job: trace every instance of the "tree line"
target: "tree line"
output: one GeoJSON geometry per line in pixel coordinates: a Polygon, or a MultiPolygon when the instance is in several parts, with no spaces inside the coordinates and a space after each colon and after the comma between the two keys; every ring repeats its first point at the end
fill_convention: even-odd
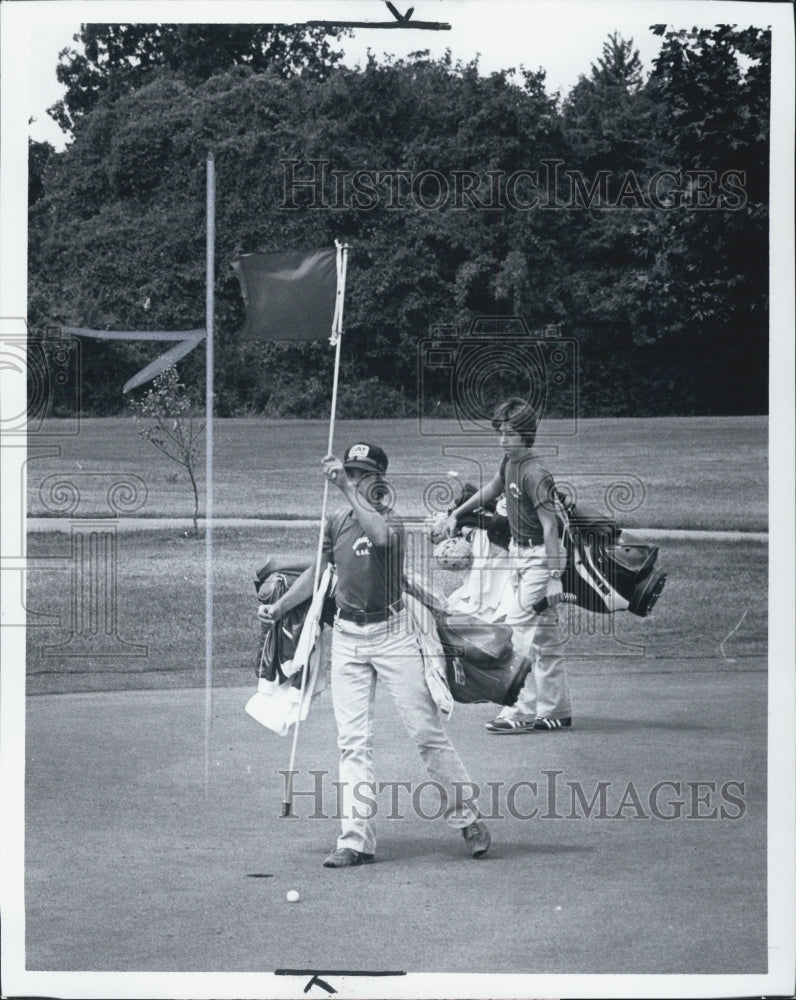
{"type": "MultiPolygon", "coordinates": [[[[340,33],[270,25],[86,25],[81,32],[82,52],[64,51],[58,71],[67,92],[52,113],[72,138],[64,152],[31,141],[29,161],[29,324],[33,332],[60,324],[122,330],[182,330],[205,325],[205,160],[211,150],[216,161],[216,413],[220,415],[324,416],[328,411],[333,353],[326,344],[285,345],[242,341],[243,303],[231,262],[240,252],[350,244],[338,413],[342,417],[411,415],[432,402],[440,416],[455,412],[457,392],[475,391],[428,365],[423,345],[438,335],[460,344],[475,329],[498,344],[501,329],[546,332],[575,345],[578,415],[748,414],[766,412],[768,368],[768,200],[770,32],[729,26],[684,30],[652,26],[663,44],[646,75],[632,42],[612,34],[600,57],[565,95],[547,93],[543,70],[510,69],[483,75],[476,64],[423,53],[345,68],[334,46],[340,33]]],[[[111,414],[126,409],[120,385],[159,351],[152,344],[82,341],[82,407],[86,413],[111,414]]],[[[181,379],[202,400],[204,352],[197,349],[180,363],[181,379]]],[[[545,398],[552,416],[571,404],[572,377],[561,392],[551,384],[545,398]]]]}

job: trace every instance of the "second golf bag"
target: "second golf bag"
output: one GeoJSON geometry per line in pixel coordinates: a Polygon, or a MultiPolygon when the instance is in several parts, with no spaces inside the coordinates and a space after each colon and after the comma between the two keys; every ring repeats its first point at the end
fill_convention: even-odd
{"type": "MultiPolygon", "coordinates": [[[[567,566],[562,578],[563,589],[570,602],[595,613],[607,614],[625,611],[640,617],[649,615],[662,592],[668,575],[656,567],[658,546],[623,541],[621,530],[613,518],[573,503],[559,492],[557,513],[562,539],[567,552],[567,566]]],[[[460,528],[477,528],[486,530],[490,541],[499,548],[508,549],[510,538],[508,522],[499,502],[490,508],[479,508],[461,519],[460,528]]],[[[460,503],[475,492],[475,487],[467,483],[460,503]]],[[[541,601],[535,610],[543,610],[544,605],[541,601]]]]}

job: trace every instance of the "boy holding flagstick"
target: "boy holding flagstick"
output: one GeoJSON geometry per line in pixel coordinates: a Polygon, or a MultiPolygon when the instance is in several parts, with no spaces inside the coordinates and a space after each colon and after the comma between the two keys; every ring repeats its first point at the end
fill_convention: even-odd
{"type": "MultiPolygon", "coordinates": [[[[469,776],[444,729],[427,683],[419,643],[401,597],[405,531],[385,501],[389,491],[384,477],[389,459],[379,446],[360,441],[347,449],[343,461],[329,454],[322,463],[327,480],[338,487],[349,505],[326,519],[321,568],[333,562],[337,573],[335,596],[337,606],[332,643],[331,686],[340,753],[340,781],[343,792],[342,827],[336,849],[324,860],[325,867],[338,868],[370,863],[375,859],[376,831],[373,816],[354,795],[359,786],[375,791],[372,757],[373,714],[376,682],[380,680],[387,688],[431,778],[445,790],[445,820],[461,831],[472,857],[483,857],[490,845],[489,830],[463,798],[463,789],[473,787],[469,776]]],[[[265,624],[273,625],[291,608],[311,596],[315,569],[309,567],[276,604],[261,606],[257,613],[265,624]]]]}

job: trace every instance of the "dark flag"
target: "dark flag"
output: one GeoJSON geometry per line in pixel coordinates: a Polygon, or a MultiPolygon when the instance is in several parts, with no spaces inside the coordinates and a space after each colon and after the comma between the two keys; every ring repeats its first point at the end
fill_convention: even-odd
{"type": "Polygon", "coordinates": [[[241,334],[246,339],[281,341],[307,341],[331,337],[338,284],[337,251],[333,248],[302,251],[281,251],[240,255],[233,264],[239,280],[246,309],[246,321],[241,334]]]}

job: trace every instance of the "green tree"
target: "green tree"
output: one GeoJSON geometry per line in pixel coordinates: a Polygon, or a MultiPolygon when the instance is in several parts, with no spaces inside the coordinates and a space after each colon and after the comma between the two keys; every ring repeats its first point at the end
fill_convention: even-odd
{"type": "Polygon", "coordinates": [[[198,462],[200,458],[199,442],[206,424],[195,422],[192,404],[185,387],[180,381],[176,367],[171,367],[155,379],[153,385],[139,398],[131,398],[129,404],[137,421],[144,424],[139,433],[169,459],[184,469],[188,477],[194,498],[193,517],[193,536],[198,535],[199,491],[197,481],[198,462]]]}
{"type": "MultiPolygon", "coordinates": [[[[561,104],[545,92],[543,72],[480,73],[477,65],[422,53],[317,75],[237,65],[195,83],[162,68],[133,90],[102,98],[75,122],[74,140],[65,151],[45,158],[31,218],[30,320],[122,329],[192,329],[205,323],[205,157],[212,148],[216,163],[216,414],[254,413],[316,416],[328,412],[333,354],[327,344],[281,345],[240,342],[244,306],[230,261],[240,252],[332,244],[336,238],[350,243],[339,409],[348,416],[371,414],[376,394],[398,414],[415,405],[422,362],[418,345],[436,327],[467,323],[476,317],[520,314],[533,327],[558,322],[582,344],[583,413],[758,412],[765,407],[768,38],[765,32],[717,29],[713,32],[669,32],[651,78],[642,79],[633,43],[610,35],[601,57],[561,104]],[[507,206],[504,181],[518,171],[543,171],[545,163],[559,165],[564,199],[568,176],[591,182],[607,173],[611,206],[578,202],[528,210],[507,206]],[[721,174],[736,168],[744,173],[744,204],[716,211],[691,210],[695,169],[721,174]],[[664,168],[679,178],[680,202],[669,209],[644,202],[649,181],[664,168]],[[759,354],[750,366],[743,355],[750,348],[759,354]]],[[[84,401],[85,412],[115,412],[122,406],[121,383],[155,356],[151,344],[85,342],[84,401]]],[[[204,379],[204,353],[196,350],[180,367],[186,386],[197,389],[204,379]]],[[[515,192],[522,202],[544,192],[526,176],[515,192]]],[[[429,389],[447,392],[441,377],[429,389]]]]}
{"type": "Polygon", "coordinates": [[[601,57],[592,66],[589,76],[581,76],[564,101],[562,108],[563,127],[573,165],[592,173],[604,168],[613,171],[641,169],[647,165],[649,149],[650,119],[653,109],[644,92],[640,56],[632,39],[626,40],[614,32],[603,45],[601,57]]]}
{"type": "Polygon", "coordinates": [[[645,199],[603,209],[568,213],[569,282],[564,300],[582,344],[584,363],[584,401],[587,411],[636,412],[641,411],[743,413],[765,411],[767,378],[767,192],[770,65],[768,33],[757,29],[716,28],[673,31],[656,27],[664,42],[649,79],[640,86],[631,50],[613,35],[589,78],[582,78],[563,104],[564,132],[569,144],[568,158],[592,181],[604,170],[609,186],[632,176],[645,199]],[[649,191],[664,176],[664,202],[651,203],[649,191]],[[608,381],[622,385],[621,394],[603,392],[608,381]]]}
{"type": "Polygon", "coordinates": [[[662,24],[654,29],[664,40],[650,80],[649,92],[665,112],[658,117],[658,146],[663,164],[682,178],[688,210],[656,213],[655,253],[646,290],[652,313],[667,316],[666,328],[651,331],[671,357],[680,357],[692,393],[706,407],[735,413],[766,412],[768,373],[768,199],[770,92],[770,31],[721,25],[711,29],[669,30],[662,24]]]}
{"type": "Polygon", "coordinates": [[[626,91],[637,91],[643,84],[642,66],[639,51],[634,46],[633,38],[625,41],[618,32],[613,32],[603,44],[602,54],[592,66],[591,77],[594,82],[618,87],[626,91]]]}
{"type": "Polygon", "coordinates": [[[47,166],[55,151],[54,147],[49,143],[29,139],[28,148],[28,200],[29,210],[44,196],[44,174],[47,166]]]}
{"type": "Polygon", "coordinates": [[[571,166],[570,207],[564,214],[566,278],[561,294],[569,321],[568,331],[580,340],[582,366],[581,405],[586,413],[634,414],[647,411],[654,400],[663,408],[677,404],[655,379],[654,364],[645,327],[646,310],[644,286],[649,268],[650,234],[654,229],[655,210],[644,201],[648,179],[658,166],[655,138],[658,109],[645,88],[639,54],[633,42],[613,33],[603,45],[601,57],[592,65],[589,76],[581,76],[562,104],[562,124],[566,161],[571,166]]]}
{"type": "Polygon", "coordinates": [[[342,51],[332,49],[330,42],[338,40],[347,32],[327,28],[277,24],[175,24],[137,23],[133,24],[83,24],[72,40],[82,45],[82,51],[66,48],[61,51],[56,72],[59,82],[66,87],[65,95],[48,110],[64,131],[72,131],[77,120],[87,114],[104,98],[114,98],[146,85],[157,71],[166,70],[192,86],[202,82],[215,73],[243,64],[260,73],[270,68],[284,76],[306,73],[321,78],[342,58],[342,51]]]}
{"type": "MultiPolygon", "coordinates": [[[[555,106],[536,76],[519,86],[504,73],[481,78],[475,65],[420,59],[377,65],[372,59],[363,70],[341,69],[324,80],[237,68],[193,87],[165,76],[112,102],[102,102],[76,126],[74,141],[47,173],[47,224],[40,235],[47,248],[47,320],[118,329],[191,329],[204,323],[205,156],[214,148],[218,183],[216,316],[218,415],[249,411],[258,404],[277,413],[314,372],[330,386],[331,352],[323,345],[281,348],[240,343],[237,332],[243,322],[241,294],[230,264],[237,252],[293,246],[329,245],[338,237],[352,244],[346,310],[345,350],[351,381],[390,375],[391,386],[411,398],[417,391],[418,342],[434,324],[501,308],[549,312],[556,255],[552,236],[559,222],[527,213],[521,223],[505,211],[458,205],[452,188],[441,208],[424,208],[405,179],[399,192],[403,205],[391,205],[388,180],[380,184],[377,203],[367,209],[351,178],[364,167],[399,172],[410,178],[434,170],[447,181],[460,169],[480,179],[474,197],[488,203],[489,171],[508,173],[555,149],[555,106]],[[296,178],[309,177],[315,159],[344,174],[345,187],[339,207],[333,178],[326,176],[327,211],[312,208],[313,190],[305,186],[286,194],[285,161],[296,161],[296,178]],[[519,254],[532,253],[535,266],[523,270],[519,254]]],[[[117,384],[151,358],[151,345],[109,345],[118,360],[117,384]]],[[[185,360],[185,383],[194,386],[203,374],[199,352],[185,360]]],[[[107,364],[96,371],[99,392],[109,385],[107,364]]],[[[86,382],[86,407],[91,408],[93,387],[86,382]]]]}

